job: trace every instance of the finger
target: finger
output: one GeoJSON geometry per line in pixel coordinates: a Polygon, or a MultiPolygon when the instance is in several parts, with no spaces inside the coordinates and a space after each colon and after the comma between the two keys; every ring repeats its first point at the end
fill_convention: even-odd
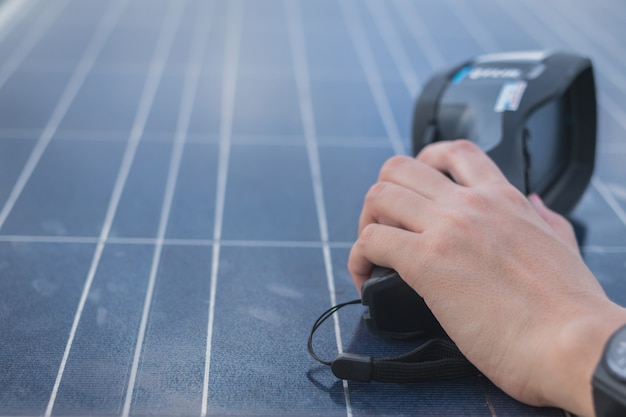
{"type": "Polygon", "coordinates": [[[457,183],[466,186],[473,186],[500,181],[506,181],[505,177],[495,163],[474,143],[467,140],[454,140],[456,141],[437,142],[424,148],[417,157],[417,160],[430,166],[441,172],[448,173],[452,176],[457,183]]]}
{"type": "Polygon", "coordinates": [[[570,222],[562,216],[548,208],[537,194],[531,194],[528,199],[534,209],[545,222],[565,241],[578,251],[578,244],[574,230],[570,222]]]}
{"type": "Polygon", "coordinates": [[[374,265],[393,268],[413,258],[409,256],[409,250],[411,239],[418,235],[401,229],[381,224],[372,223],[364,228],[351,250],[348,262],[348,269],[355,285],[360,294],[363,283],[370,278],[371,272],[374,265]]]}
{"type": "Polygon", "coordinates": [[[418,233],[423,231],[432,210],[432,202],[421,195],[405,187],[389,182],[379,182],[372,186],[365,197],[365,201],[359,222],[359,235],[368,224],[374,223],[378,223],[403,229],[418,233]]]}
{"type": "Polygon", "coordinates": [[[416,192],[432,200],[437,193],[445,192],[451,188],[456,186],[446,175],[430,166],[413,158],[406,156],[394,156],[386,161],[380,171],[379,177],[379,181],[384,182],[391,182],[416,192]]]}

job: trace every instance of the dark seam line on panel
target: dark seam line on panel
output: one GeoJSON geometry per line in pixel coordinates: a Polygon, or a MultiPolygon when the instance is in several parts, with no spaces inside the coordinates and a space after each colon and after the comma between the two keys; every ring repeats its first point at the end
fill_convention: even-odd
{"type": "Polygon", "coordinates": [[[479,375],[478,378],[480,380],[479,384],[480,383],[483,393],[485,397],[487,406],[489,410],[490,414],[491,417],[497,417],[497,412],[496,414],[495,408],[492,402],[489,394],[487,390],[486,379],[483,375],[479,375]]]}

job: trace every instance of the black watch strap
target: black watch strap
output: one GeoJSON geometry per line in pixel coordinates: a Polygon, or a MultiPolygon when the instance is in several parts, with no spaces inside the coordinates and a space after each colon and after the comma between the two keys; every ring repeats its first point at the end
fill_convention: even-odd
{"type": "Polygon", "coordinates": [[[606,345],[601,359],[594,373],[592,381],[594,406],[596,417],[611,417],[626,416],[626,325],[624,325],[613,334],[606,345]]]}

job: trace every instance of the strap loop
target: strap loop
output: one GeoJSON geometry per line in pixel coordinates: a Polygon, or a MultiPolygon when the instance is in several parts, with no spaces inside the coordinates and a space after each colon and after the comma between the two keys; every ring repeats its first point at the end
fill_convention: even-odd
{"type": "Polygon", "coordinates": [[[331,363],[331,369],[333,373],[337,378],[341,379],[365,382],[370,382],[372,379],[374,371],[374,360],[372,356],[358,354],[344,353],[340,353],[331,363]]]}
{"type": "Polygon", "coordinates": [[[400,356],[378,359],[365,355],[346,353],[341,353],[332,361],[323,360],[315,354],[312,343],[313,335],[320,325],[337,311],[347,305],[358,304],[362,300],[353,300],[332,307],[323,313],[315,322],[310,333],[308,341],[308,350],[311,356],[321,363],[330,366],[333,373],[337,378],[341,379],[365,382],[374,381],[389,383],[409,383],[423,381],[434,381],[460,378],[479,374],[478,370],[468,361],[453,342],[446,338],[434,338],[423,343],[414,350],[400,356]]]}

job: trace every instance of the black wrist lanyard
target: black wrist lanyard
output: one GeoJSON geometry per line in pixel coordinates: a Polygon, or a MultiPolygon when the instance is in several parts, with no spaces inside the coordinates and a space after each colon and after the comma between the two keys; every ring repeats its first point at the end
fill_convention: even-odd
{"type": "Polygon", "coordinates": [[[399,356],[376,359],[369,355],[345,353],[341,353],[331,361],[321,359],[313,350],[313,336],[316,330],[330,317],[340,309],[346,306],[361,303],[360,298],[331,307],[321,314],[312,327],[308,340],[308,352],[314,359],[323,364],[331,367],[333,374],[340,379],[366,382],[375,381],[387,383],[406,383],[455,379],[479,374],[478,370],[469,362],[450,339],[444,338],[433,338],[423,343],[414,350],[399,356]]]}

